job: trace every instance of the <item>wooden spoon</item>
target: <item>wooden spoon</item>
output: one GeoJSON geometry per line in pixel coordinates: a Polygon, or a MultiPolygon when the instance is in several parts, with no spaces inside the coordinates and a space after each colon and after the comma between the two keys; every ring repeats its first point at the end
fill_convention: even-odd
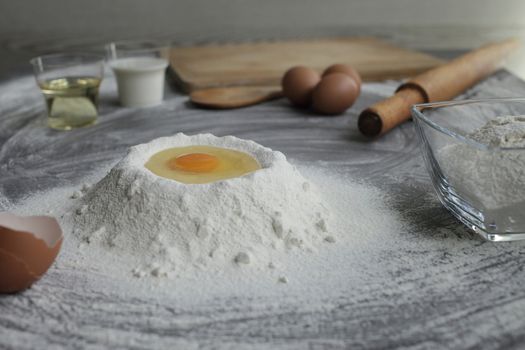
{"type": "Polygon", "coordinates": [[[212,88],[197,90],[190,93],[190,100],[197,105],[208,108],[219,109],[233,109],[258,104],[267,101],[279,98],[283,96],[280,87],[274,86],[240,86],[236,87],[228,87],[212,88]]]}

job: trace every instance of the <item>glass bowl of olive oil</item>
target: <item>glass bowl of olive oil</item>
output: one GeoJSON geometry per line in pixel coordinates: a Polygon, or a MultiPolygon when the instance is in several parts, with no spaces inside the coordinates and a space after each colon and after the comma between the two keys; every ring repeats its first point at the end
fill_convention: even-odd
{"type": "Polygon", "coordinates": [[[45,97],[47,108],[47,119],[49,127],[60,130],[69,130],[94,124],[98,116],[98,104],[99,88],[103,77],[104,67],[104,56],[84,53],[75,53],[73,54],[54,54],[36,57],[30,61],[33,67],[37,83],[45,97]]]}

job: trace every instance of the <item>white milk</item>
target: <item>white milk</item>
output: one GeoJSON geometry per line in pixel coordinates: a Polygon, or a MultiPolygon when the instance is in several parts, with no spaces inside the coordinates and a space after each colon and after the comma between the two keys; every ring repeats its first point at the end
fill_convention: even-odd
{"type": "Polygon", "coordinates": [[[149,57],[132,57],[114,60],[109,63],[115,74],[118,87],[119,98],[122,105],[128,107],[150,106],[160,104],[163,99],[165,70],[168,64],[167,60],[161,58],[149,57]]]}

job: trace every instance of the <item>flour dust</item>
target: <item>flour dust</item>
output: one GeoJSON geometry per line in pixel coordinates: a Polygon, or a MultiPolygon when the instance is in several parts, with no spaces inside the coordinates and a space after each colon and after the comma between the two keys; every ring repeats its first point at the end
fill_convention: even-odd
{"type": "Polygon", "coordinates": [[[82,199],[97,182],[110,170],[109,166],[83,180],[79,186],[57,189],[31,197],[12,210],[23,215],[48,214],[58,218],[65,233],[64,247],[53,269],[74,275],[92,288],[130,296],[147,294],[153,297],[172,298],[194,302],[216,297],[249,296],[269,297],[273,295],[294,295],[323,297],[339,293],[354,284],[364,285],[368,282],[388,277],[383,265],[377,263],[378,257],[394,249],[393,242],[398,240],[398,236],[407,230],[399,213],[390,208],[388,194],[375,187],[350,181],[345,175],[313,166],[297,166],[307,180],[317,187],[324,203],[331,211],[331,220],[327,235],[336,238],[331,242],[320,240],[316,250],[295,249],[263,264],[246,264],[247,257],[238,253],[229,264],[223,264],[220,269],[192,269],[176,276],[148,275],[138,277],[132,273],[134,260],[95,245],[87,245],[79,235],[73,233],[77,211],[82,211],[82,199]]]}

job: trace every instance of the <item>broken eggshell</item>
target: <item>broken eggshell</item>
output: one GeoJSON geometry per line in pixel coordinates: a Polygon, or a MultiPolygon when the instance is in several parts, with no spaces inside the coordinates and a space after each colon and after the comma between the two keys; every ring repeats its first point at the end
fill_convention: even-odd
{"type": "Polygon", "coordinates": [[[0,293],[13,293],[21,291],[29,287],[41,277],[50,267],[59,253],[63,238],[62,230],[55,218],[44,216],[19,216],[5,212],[0,214],[0,293]]]}

